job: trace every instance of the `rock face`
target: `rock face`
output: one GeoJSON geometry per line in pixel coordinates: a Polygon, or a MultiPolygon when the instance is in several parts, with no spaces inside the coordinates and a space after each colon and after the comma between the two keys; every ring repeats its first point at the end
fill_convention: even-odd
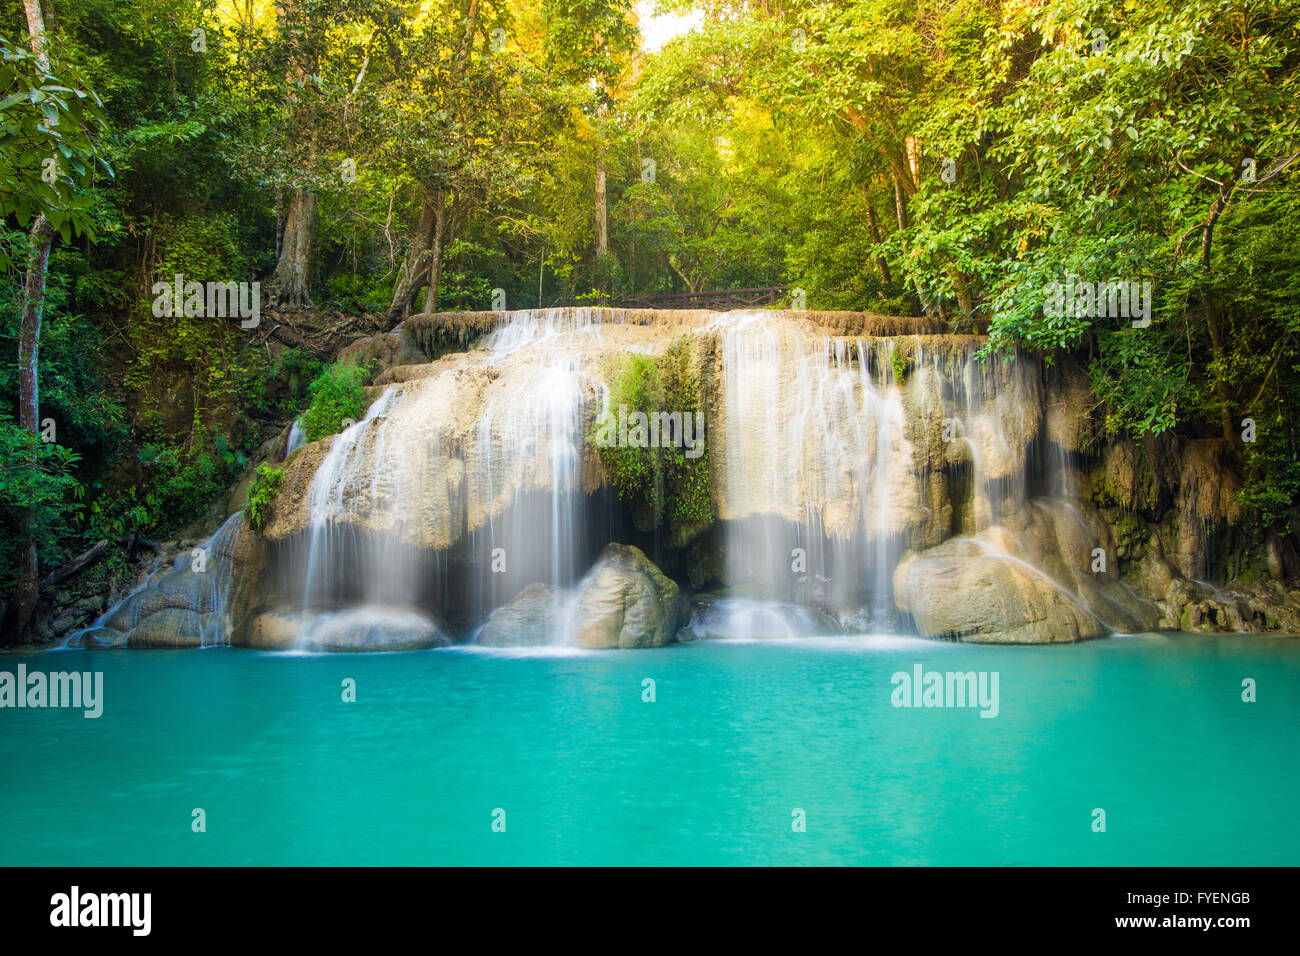
{"type": "Polygon", "coordinates": [[[287,463],[283,485],[266,537],[274,542],[305,532],[315,521],[386,536],[418,549],[447,550],[534,494],[554,497],[566,510],[584,494],[594,493],[603,483],[598,457],[586,438],[598,413],[602,386],[598,366],[612,338],[638,342],[666,337],[666,330],[626,324],[595,337],[600,317],[591,310],[573,309],[524,316],[489,336],[487,346],[422,364],[387,366],[378,377],[366,418],[340,434],[305,447],[287,463]]]}
{"type": "Polygon", "coordinates": [[[165,607],[151,614],[132,629],[127,640],[127,646],[135,648],[191,648],[203,646],[204,632],[213,630],[211,617],[182,607],[165,607]]]}
{"type": "Polygon", "coordinates": [[[243,616],[250,594],[256,588],[265,553],[254,535],[246,529],[240,514],[229,519],[208,541],[162,564],[147,577],[142,586],[99,618],[90,628],[69,635],[67,645],[78,647],[189,648],[229,644],[234,622],[243,616]]]}
{"type": "Polygon", "coordinates": [[[636,546],[611,544],[604,549],[595,565],[580,584],[572,613],[574,637],[578,646],[590,649],[658,647],[673,642],[679,619],[678,585],[666,576],[636,546]]]}
{"type": "Polygon", "coordinates": [[[256,615],[246,627],[241,629],[235,640],[236,645],[262,650],[288,650],[294,648],[300,634],[308,622],[304,615],[275,611],[266,611],[256,615]]]}
{"type": "Polygon", "coordinates": [[[475,643],[487,647],[534,647],[557,643],[561,620],[560,596],[550,585],[535,583],[528,586],[509,603],[496,609],[479,631],[475,643]]]}
{"type": "Polygon", "coordinates": [[[1267,583],[1253,593],[1247,594],[1177,578],[1169,582],[1161,603],[1165,615],[1159,624],[1163,627],[1186,631],[1211,632],[1274,632],[1284,634],[1300,634],[1300,591],[1285,592],[1276,581],[1267,583]]]}
{"type": "MultiPolygon", "coordinates": [[[[1089,502],[1057,498],[1032,499],[1026,508],[976,535],[956,538],[903,560],[893,574],[897,608],[910,613],[923,636],[953,636],[968,641],[1019,643],[1061,643],[1091,638],[1113,632],[1134,633],[1155,630],[1162,615],[1159,606],[1120,577],[1116,546],[1109,527],[1089,502]]],[[[1150,572],[1155,579],[1166,580],[1154,566],[1150,572]]]]}
{"type": "Polygon", "coordinates": [[[911,613],[922,637],[955,637],[967,642],[1025,644],[1070,642],[1103,636],[1108,630],[1091,613],[1074,603],[1060,588],[1040,571],[998,550],[987,539],[956,539],[904,560],[896,569],[894,580],[898,608],[911,613]]]}
{"type": "MultiPolygon", "coordinates": [[[[284,482],[263,535],[223,528],[211,545],[214,575],[193,573],[187,559],[159,567],[143,588],[68,642],[88,646],[181,647],[227,643],[269,648],[374,649],[437,645],[443,625],[289,613],[280,604],[331,608],[388,599],[434,605],[452,620],[478,619],[446,597],[508,554],[504,592],[524,588],[484,624],[476,640],[497,648],[571,643],[592,648],[659,646],[673,641],[681,616],[676,585],[633,546],[610,544],[569,597],[531,580],[573,581],[586,570],[594,548],[625,526],[593,440],[596,418],[617,392],[612,356],[673,354],[684,335],[692,385],[682,404],[703,414],[704,467],[689,518],[662,538],[664,567],[695,588],[722,588],[775,601],[760,613],[717,601],[699,606],[681,638],[836,633],[835,617],[858,630],[911,622],[924,635],[1016,643],[1055,643],[1162,628],[1283,632],[1300,631],[1300,546],[1292,535],[1261,540],[1240,506],[1240,450],[1229,440],[1166,435],[1137,442],[1104,434],[1086,375],[1069,355],[1049,366],[1031,357],[984,359],[982,335],[946,335],[934,322],[857,314],[771,311],[724,313],[561,309],[514,313],[444,313],[412,317],[400,330],[355,342],[344,358],[379,366],[365,418],[340,434],[301,447],[284,462],[284,482]]],[[[48,626],[52,639],[83,620],[66,613],[48,626]]]]}
{"type": "Polygon", "coordinates": [[[726,522],[771,518],[800,523],[814,517],[820,528],[836,537],[915,534],[936,545],[949,529],[947,471],[966,464],[981,481],[1006,480],[1022,471],[1027,450],[1041,429],[1043,390],[1038,362],[980,363],[973,358],[984,340],[977,336],[914,335],[939,330],[932,322],[861,314],[769,311],[733,314],[594,309],[510,313],[461,313],[411,317],[399,334],[357,344],[355,353],[381,360],[367,419],[343,434],[304,448],[290,460],[267,537],[278,542],[310,527],[312,508],[337,525],[398,537],[418,548],[447,549],[499,518],[526,494],[593,493],[605,483],[597,450],[588,439],[609,388],[607,357],[626,352],[660,354],[676,339],[689,333],[691,358],[700,382],[713,514],[726,522]],[[417,357],[439,354],[448,336],[467,348],[488,329],[492,332],[474,348],[420,363],[417,357]]]}

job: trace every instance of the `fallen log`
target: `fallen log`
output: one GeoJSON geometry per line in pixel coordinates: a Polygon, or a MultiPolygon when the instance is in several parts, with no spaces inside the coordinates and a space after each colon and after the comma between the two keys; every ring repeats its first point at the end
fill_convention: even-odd
{"type": "Polygon", "coordinates": [[[40,580],[39,589],[45,589],[79,573],[102,558],[109,548],[109,540],[101,540],[87,551],[40,580]]]}

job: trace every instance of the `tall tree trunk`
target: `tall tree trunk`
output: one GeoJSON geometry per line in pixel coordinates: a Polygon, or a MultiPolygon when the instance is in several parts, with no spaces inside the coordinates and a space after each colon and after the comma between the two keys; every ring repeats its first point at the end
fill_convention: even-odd
{"type": "Polygon", "coordinates": [[[310,291],[316,212],[316,198],[314,194],[295,188],[290,195],[277,266],[268,283],[268,302],[278,305],[297,306],[310,305],[310,291]]]}
{"type": "MultiPolygon", "coordinates": [[[[905,183],[903,177],[907,174],[900,164],[894,163],[892,167],[892,177],[895,195],[895,210],[899,230],[906,230],[908,223],[907,198],[909,194],[908,186],[915,186],[909,180],[905,183]]],[[[908,293],[912,304],[913,315],[919,316],[929,313],[929,308],[923,304],[919,289],[914,289],[908,293]]],[[[907,279],[905,274],[903,280],[906,285],[907,279]]],[[[940,306],[939,311],[942,317],[942,310],[940,306]]]]}
{"type": "Polygon", "coordinates": [[[22,0],[25,12],[32,51],[36,55],[38,68],[43,72],[48,72],[49,68],[48,56],[43,48],[43,35],[45,31],[42,9],[40,5],[40,0],[22,0]]]}
{"type": "MultiPolygon", "coordinates": [[[[877,246],[882,242],[877,215],[872,205],[868,202],[867,209],[869,226],[873,241],[877,246]]],[[[878,255],[876,261],[882,275],[883,282],[887,285],[892,285],[892,276],[887,262],[884,256],[878,255]]]]}
{"type": "MultiPolygon", "coordinates": [[[[597,130],[595,157],[595,194],[594,198],[596,239],[596,254],[598,258],[608,253],[608,223],[607,178],[603,145],[600,140],[603,126],[598,125],[597,130]]],[[[607,108],[602,102],[597,111],[598,120],[603,124],[607,108]]]]}
{"type": "Polygon", "coordinates": [[[948,272],[957,296],[959,307],[965,318],[974,324],[974,299],[965,276],[962,272],[954,267],[949,267],[948,272]]]}
{"type": "MultiPolygon", "coordinates": [[[[42,212],[34,222],[31,233],[32,244],[26,269],[18,353],[19,401],[19,426],[35,434],[39,432],[39,346],[48,263],[54,230],[42,212]]],[[[16,618],[12,639],[16,644],[31,623],[39,596],[39,564],[36,534],[36,516],[34,507],[20,508],[17,516],[22,538],[19,549],[16,618]]],[[[30,467],[34,469],[37,463],[31,460],[30,467]]]]}
{"type": "Polygon", "coordinates": [[[390,305],[386,312],[387,324],[391,327],[408,316],[420,288],[429,280],[436,234],[442,214],[438,211],[443,207],[443,193],[437,192],[422,204],[419,223],[416,233],[405,255],[390,305]]]}
{"type": "Polygon", "coordinates": [[[427,280],[424,308],[424,312],[431,313],[436,310],[445,243],[448,236],[448,228],[447,217],[443,203],[440,201],[435,208],[435,221],[427,280]]]}
{"type": "Polygon", "coordinates": [[[896,215],[899,231],[904,230],[908,227],[907,204],[907,197],[897,169],[893,175],[893,181],[895,196],[896,215]]]}
{"type": "Polygon", "coordinates": [[[606,170],[602,160],[598,160],[595,176],[595,207],[596,229],[596,251],[598,256],[608,253],[608,216],[606,186],[606,170]]]}
{"type": "MultiPolygon", "coordinates": [[[[298,307],[310,305],[316,210],[316,195],[296,186],[291,190],[275,270],[267,281],[266,301],[273,305],[298,307]]],[[[294,85],[301,84],[306,90],[317,65],[315,53],[304,50],[302,39],[289,32],[289,65],[285,76],[289,91],[289,101],[295,104],[290,121],[291,134],[308,142],[308,169],[314,166],[317,130],[311,126],[306,106],[293,91],[294,85]]],[[[290,16],[296,9],[298,0],[281,0],[276,10],[282,32],[289,27],[290,16]]]]}
{"type": "MultiPolygon", "coordinates": [[[[31,242],[24,283],[18,353],[19,427],[34,434],[39,432],[39,345],[49,256],[55,229],[42,212],[33,223],[30,235],[31,242]]],[[[16,622],[10,638],[17,644],[32,621],[39,595],[39,561],[36,534],[35,508],[26,507],[19,510],[17,517],[21,535],[18,557],[18,579],[16,591],[16,622]]],[[[36,55],[38,68],[43,74],[49,71],[49,61],[43,42],[45,28],[39,0],[23,0],[32,51],[36,55]]],[[[28,465],[34,470],[37,466],[33,459],[28,465]]]]}
{"type": "Polygon", "coordinates": [[[54,231],[47,218],[42,212],[32,226],[31,237],[33,242],[27,262],[19,343],[19,423],[21,428],[34,432],[39,431],[39,389],[38,368],[39,346],[48,262],[54,231]]]}

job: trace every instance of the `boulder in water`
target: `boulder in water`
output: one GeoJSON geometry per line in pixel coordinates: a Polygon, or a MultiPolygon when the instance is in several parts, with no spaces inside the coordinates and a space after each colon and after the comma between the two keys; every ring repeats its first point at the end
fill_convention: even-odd
{"type": "Polygon", "coordinates": [[[961,537],[903,560],[894,575],[895,599],[900,610],[911,612],[919,634],[928,637],[955,637],[967,642],[1029,644],[1073,642],[1103,636],[1108,629],[1043,573],[1025,562],[994,549],[988,541],[961,537]]]}
{"type": "Polygon", "coordinates": [[[236,644],[262,650],[300,650],[316,652],[380,652],[423,649],[450,645],[445,628],[439,620],[422,613],[370,607],[359,607],[343,611],[314,613],[265,611],[253,618],[247,628],[236,634],[236,644]]]}
{"type": "Polygon", "coordinates": [[[560,608],[559,595],[550,585],[534,583],[524,588],[513,600],[495,610],[477,634],[476,644],[489,647],[521,647],[549,645],[556,642],[560,608]]]}
{"type": "Polygon", "coordinates": [[[589,649],[658,647],[673,642],[678,622],[678,586],[635,546],[613,543],[606,546],[592,569],[579,585],[573,615],[576,644],[589,649]]]}
{"type": "Polygon", "coordinates": [[[289,613],[281,611],[265,611],[255,616],[244,629],[236,633],[233,642],[241,646],[263,650],[289,650],[296,646],[298,638],[309,622],[309,616],[299,613],[289,613]]]}
{"type": "Polygon", "coordinates": [[[320,614],[308,620],[298,638],[297,647],[303,650],[321,652],[381,652],[415,650],[446,646],[450,644],[440,623],[423,614],[412,611],[392,611],[378,608],[360,607],[336,613],[320,614]]]}

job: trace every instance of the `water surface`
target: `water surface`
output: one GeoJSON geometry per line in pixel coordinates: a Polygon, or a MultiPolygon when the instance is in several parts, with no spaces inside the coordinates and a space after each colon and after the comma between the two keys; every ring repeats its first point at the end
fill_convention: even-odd
{"type": "Polygon", "coordinates": [[[85,652],[0,657],[0,670],[103,670],[106,702],[102,718],[87,721],[78,711],[0,709],[0,865],[265,864],[603,864],[1292,865],[1300,861],[1300,693],[1300,640],[1165,634],[1051,647],[984,647],[892,637],[848,637],[780,642],[703,642],[649,651],[524,655],[463,649],[379,655],[279,655],[240,650],[85,652]],[[890,677],[918,663],[933,671],[998,671],[1000,713],[984,720],[976,709],[893,708],[890,677]],[[1242,680],[1257,681],[1257,703],[1242,703],[1242,680]],[[207,832],[191,832],[192,809],[206,810],[207,832]],[[1092,832],[1093,809],[1106,810],[1106,833],[1092,832]],[[341,701],[344,679],[356,680],[356,703],[341,701]],[[505,810],[506,832],[492,832],[493,811],[505,810]],[[644,679],[654,679],[656,702],[642,702],[644,679]],[[805,813],[807,832],[791,831],[796,808],[805,813]]]}

